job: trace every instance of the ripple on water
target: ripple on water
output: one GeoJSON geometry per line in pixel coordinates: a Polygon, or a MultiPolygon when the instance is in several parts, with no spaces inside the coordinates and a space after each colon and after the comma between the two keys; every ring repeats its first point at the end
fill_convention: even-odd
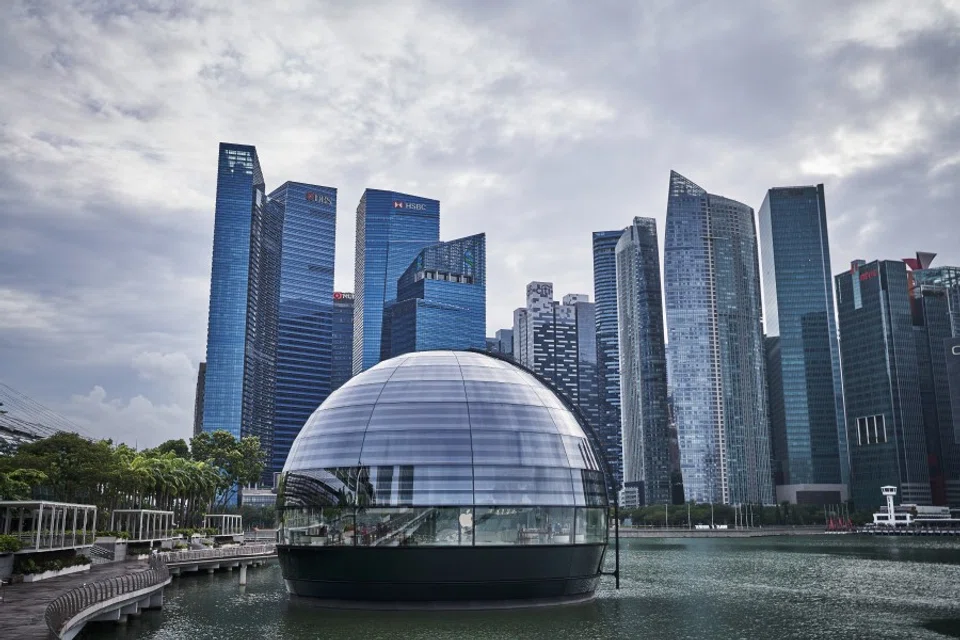
{"type": "Polygon", "coordinates": [[[612,579],[604,579],[595,602],[582,605],[523,611],[463,612],[347,612],[326,610],[289,600],[283,589],[278,566],[249,570],[247,588],[238,587],[236,574],[199,575],[176,580],[168,591],[165,610],[145,614],[125,627],[99,626],[84,633],[87,638],[126,638],[139,640],[305,638],[462,640],[511,638],[538,639],[628,638],[665,639],[742,638],[746,639],[929,638],[960,637],[960,541],[909,539],[868,539],[851,536],[820,536],[800,538],[652,540],[623,540],[621,591],[614,590],[612,579]]]}

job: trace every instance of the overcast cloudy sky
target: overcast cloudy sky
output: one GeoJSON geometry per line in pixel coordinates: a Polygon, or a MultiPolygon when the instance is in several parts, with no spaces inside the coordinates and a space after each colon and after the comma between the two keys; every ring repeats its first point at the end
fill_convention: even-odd
{"type": "Polygon", "coordinates": [[[759,207],[767,187],[825,182],[834,273],[856,258],[902,258],[919,249],[939,252],[938,264],[960,263],[960,3],[943,1],[627,1],[317,2],[256,3],[76,0],[3,1],[0,11],[0,378],[95,433],[146,446],[191,433],[196,368],[205,351],[218,141],[256,144],[269,190],[289,179],[338,187],[337,288],[353,289],[354,210],[365,186],[406,191],[441,200],[441,236],[449,239],[485,230],[488,244],[488,328],[507,327],[529,280],[553,280],[557,294],[592,291],[591,231],[623,227],[637,214],[664,220],[669,169],[676,169],[710,191],[759,207]]]}

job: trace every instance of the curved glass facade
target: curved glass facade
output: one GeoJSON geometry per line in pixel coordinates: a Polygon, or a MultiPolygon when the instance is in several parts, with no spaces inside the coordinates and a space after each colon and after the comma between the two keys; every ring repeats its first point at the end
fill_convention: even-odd
{"type": "Polygon", "coordinates": [[[309,419],[291,449],[280,484],[279,497],[282,544],[312,546],[346,546],[549,545],[605,543],[607,534],[606,515],[607,501],[601,467],[578,419],[555,393],[529,373],[508,362],[475,352],[430,351],[406,354],[378,364],[335,391],[309,419]]]}

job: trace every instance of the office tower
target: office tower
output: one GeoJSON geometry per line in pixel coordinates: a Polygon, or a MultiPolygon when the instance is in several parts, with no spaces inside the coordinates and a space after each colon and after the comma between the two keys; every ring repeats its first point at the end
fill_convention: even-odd
{"type": "Polygon", "coordinates": [[[381,360],[410,352],[443,349],[464,350],[472,348],[485,349],[486,304],[485,253],[485,234],[478,234],[451,241],[439,242],[422,249],[414,258],[395,284],[394,299],[386,304],[382,318],[381,360]]]}
{"type": "Polygon", "coordinates": [[[353,355],[354,296],[352,292],[334,292],[333,298],[332,359],[331,384],[331,391],[336,390],[352,377],[353,355]]]}
{"type": "Polygon", "coordinates": [[[616,256],[622,424],[624,507],[672,503],[667,372],[665,349],[659,250],[655,219],[638,217],[623,232],[616,248],[616,256]]]}
{"type": "Polygon", "coordinates": [[[767,375],[773,456],[773,472],[778,502],[822,504],[837,504],[846,500],[849,479],[848,456],[837,338],[823,184],[815,186],[773,188],[768,191],[759,212],[760,255],[765,308],[767,375]]]}
{"type": "Polygon", "coordinates": [[[496,331],[495,336],[486,338],[487,347],[487,351],[511,358],[513,357],[513,329],[501,329],[496,331]]]}
{"type": "Polygon", "coordinates": [[[282,224],[282,208],[267,205],[263,176],[254,146],[220,143],[219,154],[205,380],[203,431],[227,430],[236,437],[258,436],[267,459],[271,459],[276,375],[277,322],[282,224]]]}
{"type": "Polygon", "coordinates": [[[527,305],[514,311],[514,359],[547,379],[584,413],[591,425],[596,424],[598,413],[598,392],[596,380],[595,307],[584,294],[567,294],[560,303],[553,300],[553,284],[546,282],[532,282],[527,285],[527,305]]]}
{"type": "Polygon", "coordinates": [[[711,503],[773,503],[774,495],[770,465],[769,426],[766,407],[764,348],[762,337],[759,270],[752,208],[725,197],[710,194],[676,172],[671,172],[666,224],[664,262],[665,299],[668,334],[668,373],[679,440],[685,499],[711,503]]]}
{"type": "Polygon", "coordinates": [[[621,410],[619,348],[617,308],[616,247],[623,233],[623,229],[609,231],[601,231],[592,233],[594,285],[596,318],[598,385],[598,420],[595,428],[604,454],[607,458],[615,477],[616,486],[609,489],[618,492],[622,484],[621,410]]]}
{"type": "Polygon", "coordinates": [[[395,299],[397,282],[423,248],[439,242],[439,201],[396,192],[367,189],[361,199],[356,214],[356,235],[353,368],[354,375],[380,362],[383,312],[385,305],[395,299]]]}
{"type": "Polygon", "coordinates": [[[204,390],[206,366],[206,362],[200,362],[199,364],[195,398],[195,407],[194,416],[193,435],[196,436],[203,430],[204,390]]]}
{"type": "Polygon", "coordinates": [[[931,496],[920,394],[918,354],[912,319],[908,272],[904,262],[884,260],[867,263],[859,259],[852,263],[850,270],[835,277],[847,434],[850,451],[850,494],[857,510],[877,508],[882,502],[880,486],[890,485],[898,487],[898,496],[903,503],[930,504],[931,496]]]}
{"type": "Polygon", "coordinates": [[[933,268],[929,267],[934,255],[920,252],[915,259],[903,261],[911,268],[909,272],[914,334],[917,340],[917,348],[921,406],[933,504],[960,507],[960,436],[957,431],[959,417],[951,403],[950,377],[948,371],[955,339],[960,337],[960,268],[947,266],[933,268]]]}
{"type": "Polygon", "coordinates": [[[292,443],[309,417],[331,392],[333,289],[335,250],[337,189],[329,187],[295,182],[286,182],[268,195],[269,205],[281,211],[283,223],[280,275],[275,409],[273,431],[272,471],[278,473],[282,470],[292,443]]]}

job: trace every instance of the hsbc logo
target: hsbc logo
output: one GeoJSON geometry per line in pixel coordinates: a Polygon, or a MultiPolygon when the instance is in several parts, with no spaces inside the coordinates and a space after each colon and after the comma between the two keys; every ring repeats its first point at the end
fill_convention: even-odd
{"type": "Polygon", "coordinates": [[[422,203],[411,203],[399,201],[394,201],[392,206],[396,209],[401,209],[415,211],[427,211],[427,205],[422,203]]]}
{"type": "Polygon", "coordinates": [[[329,206],[334,206],[333,198],[327,194],[308,191],[305,195],[306,200],[312,202],[329,206]]]}
{"type": "Polygon", "coordinates": [[[951,351],[952,355],[956,356],[960,356],[960,345],[954,345],[951,347],[951,351]]]}

